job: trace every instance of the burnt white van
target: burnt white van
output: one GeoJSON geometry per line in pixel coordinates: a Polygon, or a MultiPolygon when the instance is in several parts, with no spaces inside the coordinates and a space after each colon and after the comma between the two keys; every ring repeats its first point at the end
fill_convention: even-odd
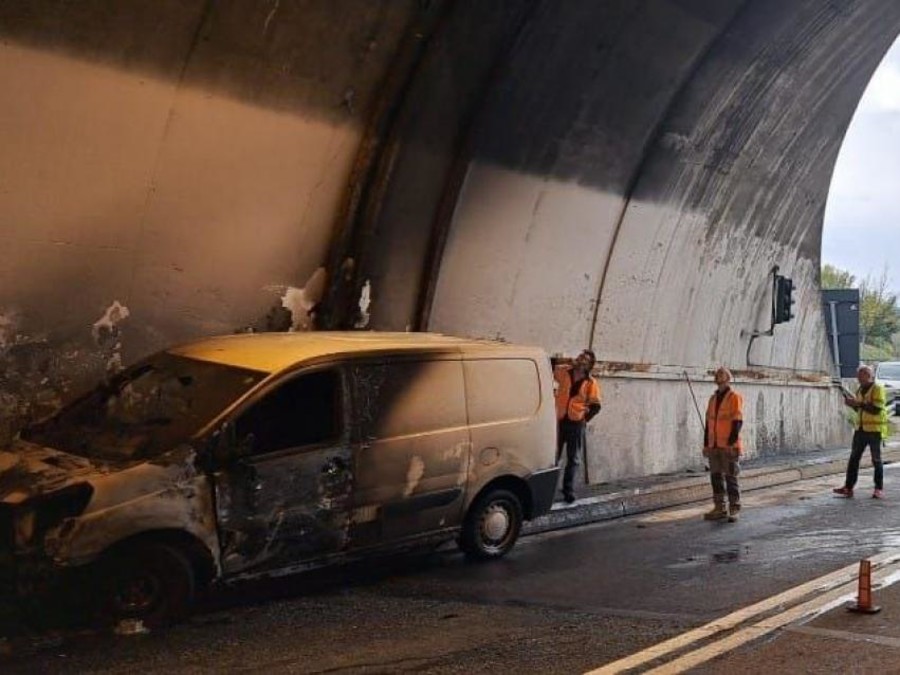
{"type": "Polygon", "coordinates": [[[21,594],[52,586],[73,573],[87,571],[107,616],[159,623],[179,616],[203,586],[235,579],[286,574],[384,552],[436,544],[455,537],[468,557],[487,559],[503,556],[514,546],[524,521],[549,512],[557,480],[552,373],[547,355],[537,348],[416,333],[309,333],[238,335],[208,339],[156,353],[61,410],[57,415],[22,432],[11,448],[0,453],[0,558],[21,594]]]}

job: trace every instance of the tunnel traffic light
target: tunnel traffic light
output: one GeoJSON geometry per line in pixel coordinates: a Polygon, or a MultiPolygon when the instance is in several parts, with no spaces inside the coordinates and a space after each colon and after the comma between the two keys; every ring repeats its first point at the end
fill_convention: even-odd
{"type": "Polygon", "coordinates": [[[776,274],[774,280],[774,324],[789,322],[794,316],[792,309],[793,304],[796,302],[793,297],[794,287],[792,279],[787,277],[776,274]]]}

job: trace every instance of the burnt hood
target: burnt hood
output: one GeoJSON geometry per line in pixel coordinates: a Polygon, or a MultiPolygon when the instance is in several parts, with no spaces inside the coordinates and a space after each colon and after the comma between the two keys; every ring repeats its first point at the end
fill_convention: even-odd
{"type": "Polygon", "coordinates": [[[88,459],[37,445],[22,440],[18,440],[0,451],[0,502],[10,504],[19,504],[33,497],[58,490],[71,484],[84,481],[86,475],[101,473],[106,473],[111,470],[109,466],[100,466],[88,459]]]}

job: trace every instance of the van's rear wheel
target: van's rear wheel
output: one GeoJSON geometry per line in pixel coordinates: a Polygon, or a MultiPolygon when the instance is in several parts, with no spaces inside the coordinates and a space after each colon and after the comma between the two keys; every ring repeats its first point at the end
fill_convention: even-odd
{"type": "Polygon", "coordinates": [[[142,543],[114,552],[105,559],[103,567],[106,583],[103,604],[104,617],[116,622],[128,619],[139,620],[149,627],[157,627],[177,620],[186,614],[194,597],[196,581],[193,568],[187,556],[174,547],[159,543],[142,543]]]}
{"type": "Polygon", "coordinates": [[[467,556],[473,559],[485,560],[499,558],[513,548],[521,532],[523,520],[521,501],[513,492],[503,489],[495,489],[484,494],[471,506],[464,522],[460,540],[460,547],[467,556]]]}

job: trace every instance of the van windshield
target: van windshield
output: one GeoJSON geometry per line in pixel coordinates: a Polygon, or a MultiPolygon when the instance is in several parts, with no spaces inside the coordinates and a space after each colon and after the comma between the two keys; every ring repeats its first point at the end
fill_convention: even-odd
{"type": "Polygon", "coordinates": [[[266,373],[185,358],[161,352],[136,365],[62,409],[52,417],[23,431],[21,436],[29,441],[83,457],[112,461],[150,459],[189,439],[234,401],[266,377],[266,373]]]}

